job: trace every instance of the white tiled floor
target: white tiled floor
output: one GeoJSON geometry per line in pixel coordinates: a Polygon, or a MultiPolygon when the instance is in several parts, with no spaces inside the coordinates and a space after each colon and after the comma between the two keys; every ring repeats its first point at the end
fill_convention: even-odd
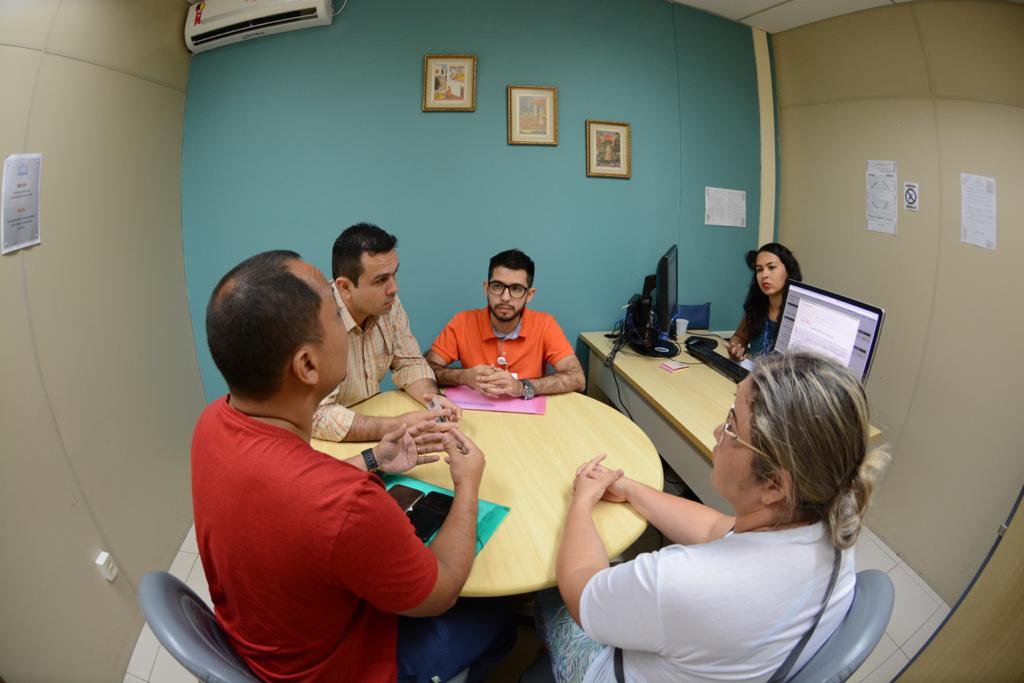
{"type": "MultiPolygon", "coordinates": [[[[850,679],[850,683],[889,683],[924,644],[950,611],[949,606],[889,548],[867,528],[861,535],[856,548],[857,570],[873,568],[887,572],[894,584],[896,595],[894,611],[885,635],[872,654],[850,679]]],[[[192,683],[195,679],[160,646],[149,627],[144,625],[122,683],[192,683]]],[[[193,527],[184,541],[179,552],[168,571],[186,582],[207,604],[211,604],[208,588],[200,561],[193,527]]]]}

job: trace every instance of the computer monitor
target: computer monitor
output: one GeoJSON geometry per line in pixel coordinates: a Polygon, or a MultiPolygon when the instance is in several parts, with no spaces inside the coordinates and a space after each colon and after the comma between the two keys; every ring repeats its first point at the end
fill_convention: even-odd
{"type": "Polygon", "coordinates": [[[814,351],[836,360],[858,375],[862,382],[866,381],[876,349],[884,314],[883,309],[851,299],[847,297],[790,279],[774,349],[778,352],[801,349],[814,351]]]}
{"type": "Polygon", "coordinates": [[[672,321],[677,302],[677,246],[673,244],[659,260],[656,272],[656,284],[654,304],[655,318],[659,339],[667,341],[672,331],[672,321]]]}
{"type": "Polygon", "coordinates": [[[676,306],[677,288],[677,248],[674,244],[659,260],[655,274],[646,276],[642,293],[633,297],[630,302],[630,311],[627,315],[626,338],[634,350],[644,355],[663,357],[676,356],[679,352],[678,346],[669,340],[672,327],[672,320],[676,306]]]}

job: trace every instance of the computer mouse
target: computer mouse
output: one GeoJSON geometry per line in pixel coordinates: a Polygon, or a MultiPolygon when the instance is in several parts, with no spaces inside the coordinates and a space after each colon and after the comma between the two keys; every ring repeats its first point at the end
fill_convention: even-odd
{"type": "Polygon", "coordinates": [[[716,340],[710,338],[697,336],[689,336],[684,343],[687,348],[695,348],[699,347],[711,352],[717,347],[718,343],[716,340]]]}

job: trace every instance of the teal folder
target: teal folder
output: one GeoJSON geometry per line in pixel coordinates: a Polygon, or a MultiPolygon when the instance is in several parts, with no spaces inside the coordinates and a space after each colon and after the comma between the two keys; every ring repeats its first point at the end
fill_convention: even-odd
{"type": "MultiPolygon", "coordinates": [[[[507,506],[479,499],[476,538],[476,555],[480,552],[502,522],[511,509],[507,506]]],[[[400,475],[385,475],[383,479],[387,490],[398,483],[423,492],[424,494],[436,491],[452,496],[455,494],[452,490],[430,484],[411,477],[400,475]]],[[[435,536],[431,536],[425,544],[429,546],[435,536]]]]}

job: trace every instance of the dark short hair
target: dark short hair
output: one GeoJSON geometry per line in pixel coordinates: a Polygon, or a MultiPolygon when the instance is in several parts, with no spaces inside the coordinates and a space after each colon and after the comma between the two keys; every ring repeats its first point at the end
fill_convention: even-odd
{"type": "Polygon", "coordinates": [[[272,396],[280,387],[284,369],[294,353],[303,343],[322,343],[323,331],[320,321],[321,297],[305,280],[288,270],[289,263],[300,259],[299,254],[291,251],[278,250],[260,253],[247,259],[228,272],[215,287],[207,307],[206,320],[207,339],[214,362],[226,381],[232,393],[259,400],[272,396]]]}
{"type": "Polygon", "coordinates": [[[527,274],[527,286],[531,288],[534,279],[535,265],[532,259],[519,249],[510,249],[497,254],[490,259],[488,274],[488,281],[493,276],[494,270],[498,267],[503,267],[512,270],[525,270],[527,274]]]}
{"type": "Polygon", "coordinates": [[[374,224],[363,222],[351,226],[341,233],[334,243],[332,253],[332,277],[336,279],[342,276],[348,278],[356,287],[363,270],[360,258],[364,252],[373,255],[392,251],[397,246],[397,238],[374,224]]]}

